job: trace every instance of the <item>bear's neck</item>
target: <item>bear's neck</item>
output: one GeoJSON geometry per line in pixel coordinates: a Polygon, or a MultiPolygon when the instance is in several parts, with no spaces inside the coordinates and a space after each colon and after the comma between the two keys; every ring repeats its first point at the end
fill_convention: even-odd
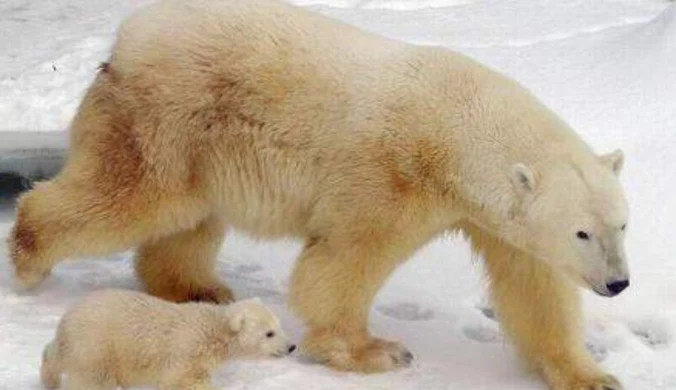
{"type": "Polygon", "coordinates": [[[446,87],[428,94],[435,97],[427,101],[430,112],[423,116],[420,129],[436,147],[440,154],[446,156],[444,160],[446,191],[452,194],[454,202],[462,202],[469,215],[485,226],[496,225],[496,221],[512,220],[518,201],[510,176],[513,166],[519,163],[527,165],[537,173],[538,168],[552,164],[574,164],[573,160],[593,158],[591,148],[562,120],[551,110],[539,101],[525,88],[509,78],[482,66],[468,68],[460,67],[461,71],[450,71],[437,83],[427,85],[443,85],[442,81],[453,80],[454,89],[446,87]]]}

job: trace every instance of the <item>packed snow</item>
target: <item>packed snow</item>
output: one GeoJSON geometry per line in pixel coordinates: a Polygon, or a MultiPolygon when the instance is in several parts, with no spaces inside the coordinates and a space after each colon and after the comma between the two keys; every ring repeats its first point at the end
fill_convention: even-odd
{"type": "MultiPolygon", "coordinates": [[[[584,292],[588,348],[607,370],[617,375],[629,390],[676,389],[676,240],[672,239],[676,228],[676,65],[676,3],[658,0],[597,0],[593,2],[566,0],[295,0],[298,4],[381,34],[414,43],[446,46],[467,54],[519,80],[570,123],[600,152],[620,147],[626,152],[626,165],[621,177],[633,212],[626,244],[632,270],[632,287],[617,298],[606,299],[584,292]]],[[[218,372],[215,383],[222,389],[515,389],[545,389],[545,383],[522,367],[486,304],[480,262],[473,261],[467,244],[455,237],[443,237],[422,249],[396,273],[379,295],[370,320],[373,333],[405,343],[417,357],[412,367],[396,372],[369,376],[334,372],[298,357],[275,361],[227,364],[218,372]]],[[[0,8],[0,169],[22,171],[54,169],[67,139],[67,126],[99,62],[105,60],[120,19],[147,1],[71,0],[38,1],[2,0],[0,8]],[[23,158],[31,153],[25,149],[49,150],[38,163],[23,158]]],[[[14,289],[11,268],[3,252],[0,273],[0,389],[40,389],[38,371],[42,346],[50,340],[61,314],[71,304],[89,292],[106,287],[138,288],[128,253],[60,265],[50,279],[36,291],[20,293],[14,289]]],[[[292,241],[256,242],[234,231],[228,238],[220,256],[219,271],[241,297],[259,296],[276,310],[293,337],[300,339],[304,326],[285,307],[288,277],[300,244],[292,241]]],[[[0,215],[0,235],[6,236],[14,217],[8,207],[0,215]]]]}

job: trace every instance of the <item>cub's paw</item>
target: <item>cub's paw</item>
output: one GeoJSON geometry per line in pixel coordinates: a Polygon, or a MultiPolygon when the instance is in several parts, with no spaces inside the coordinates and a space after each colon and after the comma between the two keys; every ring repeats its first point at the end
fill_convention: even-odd
{"type": "Polygon", "coordinates": [[[303,352],[309,356],[323,363],[332,368],[342,371],[351,371],[365,373],[376,373],[390,371],[410,366],[414,358],[412,353],[399,343],[376,338],[346,335],[342,336],[328,334],[316,333],[307,337],[302,346],[303,352]]]}

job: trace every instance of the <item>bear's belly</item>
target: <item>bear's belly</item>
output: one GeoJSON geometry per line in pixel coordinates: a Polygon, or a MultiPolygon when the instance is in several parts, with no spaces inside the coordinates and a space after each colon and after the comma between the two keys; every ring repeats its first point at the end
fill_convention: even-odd
{"type": "Polygon", "coordinates": [[[261,238],[276,238],[294,236],[305,236],[308,232],[308,223],[319,180],[314,178],[305,165],[298,161],[289,163],[289,159],[275,158],[263,159],[256,150],[248,150],[248,153],[238,153],[237,158],[225,158],[226,163],[212,180],[217,185],[212,188],[213,198],[217,199],[218,207],[229,225],[261,238]]]}
{"type": "Polygon", "coordinates": [[[267,238],[272,239],[286,237],[299,237],[307,235],[307,222],[309,218],[309,210],[297,201],[290,199],[271,199],[267,200],[256,196],[252,196],[233,202],[226,202],[223,207],[223,214],[228,224],[236,229],[241,230],[261,238],[267,238]]]}

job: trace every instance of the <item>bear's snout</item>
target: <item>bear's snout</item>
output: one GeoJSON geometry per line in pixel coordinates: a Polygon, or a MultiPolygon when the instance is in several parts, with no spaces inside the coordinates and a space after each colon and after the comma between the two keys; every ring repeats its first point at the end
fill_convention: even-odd
{"type": "Polygon", "coordinates": [[[615,296],[619,294],[628,287],[630,283],[629,280],[619,280],[621,281],[617,281],[610,283],[609,282],[606,286],[611,295],[609,296],[615,296]]]}

